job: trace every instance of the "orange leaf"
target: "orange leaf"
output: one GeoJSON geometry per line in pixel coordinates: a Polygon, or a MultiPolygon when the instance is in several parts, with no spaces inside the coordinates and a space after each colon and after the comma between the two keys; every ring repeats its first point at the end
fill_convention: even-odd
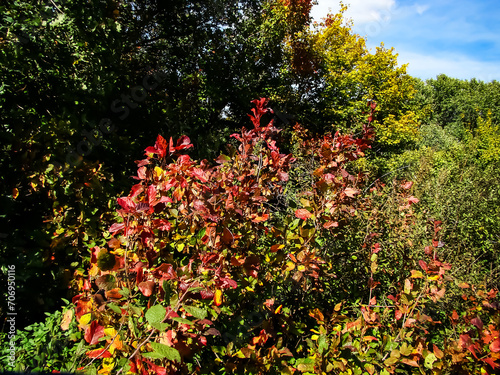
{"type": "Polygon", "coordinates": [[[69,329],[69,326],[73,318],[73,310],[69,309],[64,314],[61,324],[61,328],[64,332],[65,331],[69,329]]]}
{"type": "Polygon", "coordinates": [[[261,216],[256,215],[252,216],[251,222],[258,223],[266,221],[269,217],[269,215],[268,214],[264,214],[261,216]]]}
{"type": "Polygon", "coordinates": [[[312,215],[308,210],[304,209],[299,209],[295,211],[295,216],[300,219],[306,220],[312,216],[312,215]]]}
{"type": "Polygon", "coordinates": [[[400,360],[401,362],[410,366],[416,367],[420,367],[419,366],[418,362],[413,359],[405,358],[401,358],[400,360]]]}
{"type": "Polygon", "coordinates": [[[270,250],[272,251],[270,252],[276,252],[281,249],[285,247],[284,246],[283,244],[274,244],[276,245],[272,245],[270,250]]]}
{"type": "Polygon", "coordinates": [[[323,228],[328,229],[332,227],[338,227],[338,222],[329,221],[323,224],[323,228]]]}
{"type": "Polygon", "coordinates": [[[115,288],[111,290],[105,292],[106,298],[111,299],[118,299],[122,298],[122,295],[120,294],[120,290],[119,288],[115,288]]]}
{"type": "Polygon", "coordinates": [[[111,353],[103,348],[99,348],[101,349],[97,349],[86,352],[86,355],[90,358],[110,358],[112,357],[111,353]]]}
{"type": "Polygon", "coordinates": [[[152,295],[155,285],[155,284],[153,281],[149,280],[150,281],[141,282],[138,286],[139,289],[144,296],[148,297],[152,295]]]}
{"type": "Polygon", "coordinates": [[[222,291],[219,289],[217,289],[214,294],[214,301],[216,306],[220,306],[221,305],[223,300],[222,295],[222,291]]]}
{"type": "Polygon", "coordinates": [[[435,354],[436,358],[440,359],[444,357],[444,353],[434,344],[433,345],[433,353],[435,354]]]}

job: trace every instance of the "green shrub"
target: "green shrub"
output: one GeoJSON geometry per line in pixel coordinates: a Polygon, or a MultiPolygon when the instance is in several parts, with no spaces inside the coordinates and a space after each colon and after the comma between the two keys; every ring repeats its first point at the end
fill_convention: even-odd
{"type": "MultiPolygon", "coordinates": [[[[77,369],[84,353],[84,343],[82,339],[82,335],[77,326],[76,322],[71,322],[73,312],[72,308],[68,305],[61,311],[57,311],[53,313],[46,313],[46,318],[43,322],[31,324],[22,330],[17,330],[14,343],[16,356],[15,367],[11,369],[9,359],[9,345],[2,345],[0,353],[0,368],[6,371],[27,372],[50,372],[54,371],[73,372],[77,369]]],[[[9,343],[8,333],[0,333],[0,340],[4,343],[9,343]]]]}

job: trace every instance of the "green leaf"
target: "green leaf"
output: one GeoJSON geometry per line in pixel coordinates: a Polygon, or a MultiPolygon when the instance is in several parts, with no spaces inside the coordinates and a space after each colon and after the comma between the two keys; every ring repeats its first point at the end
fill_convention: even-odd
{"type": "Polygon", "coordinates": [[[199,240],[201,240],[205,234],[206,232],[206,228],[202,228],[196,235],[196,238],[199,240]]]}
{"type": "Polygon", "coordinates": [[[161,332],[163,332],[171,325],[167,323],[158,323],[154,322],[149,324],[156,329],[160,331],[161,332]]]}
{"type": "Polygon", "coordinates": [[[323,334],[319,336],[318,343],[318,350],[321,355],[325,350],[329,349],[328,348],[328,343],[326,337],[327,336],[323,334]]]}
{"type": "Polygon", "coordinates": [[[166,358],[172,361],[181,362],[181,360],[180,353],[175,349],[163,344],[153,342],[151,345],[154,351],[160,355],[164,358],[166,358]]]}
{"type": "Polygon", "coordinates": [[[163,321],[166,315],[166,308],[160,305],[155,305],[148,310],[145,315],[146,319],[150,324],[155,323],[159,323],[163,321]]]}
{"type": "Polygon", "coordinates": [[[107,305],[112,311],[118,314],[121,314],[121,308],[117,305],[113,303],[111,303],[107,305]]]}
{"type": "Polygon", "coordinates": [[[433,353],[429,353],[425,358],[424,365],[426,368],[431,369],[433,368],[433,364],[436,360],[437,362],[437,358],[433,353]]]}
{"type": "Polygon", "coordinates": [[[192,287],[188,289],[187,292],[196,293],[206,289],[205,287],[192,287]]]}
{"type": "Polygon", "coordinates": [[[142,356],[146,358],[159,359],[165,358],[164,357],[164,356],[157,352],[148,352],[146,353],[142,353],[142,356]]]}
{"type": "Polygon", "coordinates": [[[191,306],[184,306],[184,310],[196,318],[201,320],[206,318],[207,315],[207,311],[203,309],[197,307],[191,306]]]}

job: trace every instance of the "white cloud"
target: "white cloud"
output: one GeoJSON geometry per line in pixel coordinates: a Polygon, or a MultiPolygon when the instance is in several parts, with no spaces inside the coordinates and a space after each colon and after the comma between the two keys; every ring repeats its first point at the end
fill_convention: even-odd
{"type": "MultiPolygon", "coordinates": [[[[368,2],[365,0],[348,0],[343,2],[349,7],[346,13],[346,17],[352,19],[357,27],[358,26],[373,22],[388,22],[391,18],[395,8],[396,2],[395,0],[372,0],[368,2]]],[[[312,16],[316,21],[320,21],[322,17],[325,17],[328,12],[336,13],[340,8],[339,1],[333,0],[319,0],[317,5],[313,6],[312,11],[312,16]]]]}
{"type": "Polygon", "coordinates": [[[423,79],[434,78],[440,74],[445,74],[450,77],[469,80],[473,78],[487,82],[494,80],[500,81],[500,67],[498,63],[494,62],[486,62],[472,59],[466,56],[457,54],[453,55],[449,54],[440,56],[420,54],[413,52],[404,52],[398,51],[398,64],[409,63],[407,70],[408,74],[423,79]]]}

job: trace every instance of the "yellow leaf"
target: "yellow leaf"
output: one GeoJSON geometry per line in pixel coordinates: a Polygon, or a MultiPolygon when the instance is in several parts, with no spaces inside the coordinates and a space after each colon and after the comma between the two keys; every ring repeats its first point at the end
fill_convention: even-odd
{"type": "Polygon", "coordinates": [[[163,169],[157,166],[154,169],[154,173],[155,177],[160,178],[163,172],[163,169]]]}
{"type": "Polygon", "coordinates": [[[411,270],[411,276],[409,277],[414,278],[423,278],[423,275],[421,271],[411,270]]]}
{"type": "Polygon", "coordinates": [[[12,191],[12,198],[15,199],[19,196],[19,190],[16,188],[15,187],[12,191]]]}
{"type": "Polygon", "coordinates": [[[290,271],[294,269],[295,269],[295,264],[293,262],[289,261],[286,264],[285,271],[290,271]]]}
{"type": "Polygon", "coordinates": [[[223,299],[222,295],[222,290],[218,289],[217,289],[214,294],[214,301],[216,306],[220,306],[222,303],[223,299]]]}
{"type": "Polygon", "coordinates": [[[99,370],[98,373],[101,374],[105,375],[110,374],[114,367],[115,363],[114,358],[104,358],[103,361],[102,369],[99,370]]]}
{"type": "Polygon", "coordinates": [[[91,318],[91,313],[88,313],[80,317],[79,324],[79,328],[83,329],[87,327],[90,322],[91,318]]]}

